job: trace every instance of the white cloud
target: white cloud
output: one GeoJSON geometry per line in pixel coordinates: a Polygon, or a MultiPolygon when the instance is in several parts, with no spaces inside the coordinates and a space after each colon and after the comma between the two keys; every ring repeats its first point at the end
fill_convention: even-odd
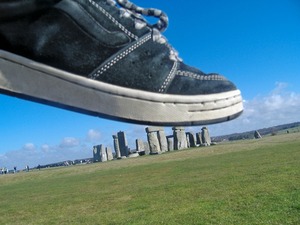
{"type": "Polygon", "coordinates": [[[296,122],[300,121],[300,93],[298,93],[287,91],[288,85],[285,83],[277,82],[274,89],[266,96],[258,96],[251,100],[244,101],[244,111],[242,115],[238,118],[232,121],[220,124],[210,126],[214,134],[212,135],[226,134],[253,130],[288,123],[296,122]]]}
{"type": "Polygon", "coordinates": [[[76,147],[80,145],[80,143],[79,139],[77,139],[73,137],[65,137],[61,142],[59,146],[62,148],[71,148],[76,147]]]}
{"type": "Polygon", "coordinates": [[[14,168],[12,167],[17,165],[18,169],[23,169],[27,165],[34,167],[38,165],[38,164],[43,165],[68,160],[72,160],[92,157],[92,147],[90,146],[77,144],[77,141],[72,138],[66,138],[60,145],[52,146],[47,145],[43,145],[40,147],[35,145],[35,151],[29,151],[23,147],[18,150],[6,152],[5,154],[0,155],[0,166],[5,166],[9,168],[14,168]]]}
{"type": "Polygon", "coordinates": [[[87,141],[92,142],[97,142],[101,139],[101,135],[100,131],[98,131],[94,129],[90,129],[87,134],[87,141]]]}
{"type": "Polygon", "coordinates": [[[289,85],[287,84],[289,83],[281,82],[275,82],[275,87],[271,93],[272,94],[279,94],[286,91],[284,90],[287,89],[289,85]]]}
{"type": "Polygon", "coordinates": [[[45,152],[46,153],[47,151],[48,153],[51,148],[49,145],[45,144],[41,146],[42,153],[43,152],[45,152]]]}
{"type": "Polygon", "coordinates": [[[2,162],[1,164],[0,165],[1,165],[0,168],[4,163],[3,162],[5,162],[9,159],[7,158],[6,154],[0,154],[0,162],[2,162]]]}
{"type": "Polygon", "coordinates": [[[35,146],[33,143],[26,143],[23,147],[24,150],[30,151],[34,151],[36,147],[35,146]]]}

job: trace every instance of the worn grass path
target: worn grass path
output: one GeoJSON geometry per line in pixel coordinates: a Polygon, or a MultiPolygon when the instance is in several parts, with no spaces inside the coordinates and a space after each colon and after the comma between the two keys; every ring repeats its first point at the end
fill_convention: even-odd
{"type": "Polygon", "coordinates": [[[180,224],[184,225],[193,224],[273,224],[300,224],[300,133],[269,137],[259,140],[249,140],[222,144],[205,148],[198,148],[159,155],[110,162],[43,170],[4,176],[0,176],[0,224],[36,224],[40,225],[51,224],[146,224],[180,224]]]}

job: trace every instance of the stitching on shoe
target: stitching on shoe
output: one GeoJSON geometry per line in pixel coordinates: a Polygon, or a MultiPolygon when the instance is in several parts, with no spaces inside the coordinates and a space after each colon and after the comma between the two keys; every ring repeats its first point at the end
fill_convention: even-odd
{"type": "Polygon", "coordinates": [[[136,40],[138,39],[138,36],[135,35],[128,30],[120,23],[109,13],[103,8],[98,4],[92,0],[89,0],[90,3],[94,6],[101,12],[117,26],[125,33],[132,38],[136,40]]]}
{"type": "Polygon", "coordinates": [[[139,40],[135,43],[124,50],[115,56],[100,67],[98,68],[96,72],[91,75],[90,76],[91,79],[96,79],[102,74],[107,71],[107,70],[113,66],[119,61],[138,48],[148,41],[151,40],[151,34],[149,34],[139,40]]]}
{"type": "Polygon", "coordinates": [[[179,70],[176,73],[176,75],[188,77],[199,80],[227,80],[222,76],[217,74],[207,75],[200,75],[192,72],[179,70]]]}
{"type": "Polygon", "coordinates": [[[172,79],[174,78],[175,74],[178,64],[178,63],[179,62],[175,61],[171,70],[168,76],[167,77],[159,90],[160,94],[161,93],[165,92],[165,90],[169,84],[172,79]]]}

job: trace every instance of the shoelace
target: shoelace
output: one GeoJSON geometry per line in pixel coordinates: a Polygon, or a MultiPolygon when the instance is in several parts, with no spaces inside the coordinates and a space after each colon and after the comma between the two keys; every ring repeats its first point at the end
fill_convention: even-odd
{"type": "Polygon", "coordinates": [[[145,22],[144,18],[142,16],[138,16],[138,15],[151,16],[159,19],[157,23],[151,26],[153,28],[155,28],[161,32],[165,31],[168,25],[168,16],[161,10],[153,8],[146,9],[138,6],[127,0],[116,0],[119,5],[128,10],[140,19],[145,22]]]}
{"type": "Polygon", "coordinates": [[[148,27],[152,28],[153,34],[153,40],[161,44],[166,44],[170,50],[170,59],[174,61],[182,61],[182,59],[178,56],[178,52],[169,44],[168,44],[167,40],[161,33],[165,31],[168,25],[168,16],[161,10],[153,8],[148,8],[146,9],[136,5],[131,2],[127,0],[107,0],[108,4],[114,5],[118,4],[123,8],[119,9],[121,10],[121,15],[124,17],[128,17],[133,16],[135,19],[135,28],[137,29],[141,29],[145,27],[146,26],[150,26],[148,27]],[[157,23],[152,25],[148,23],[144,17],[142,16],[146,16],[158,18],[158,22],[157,23]]]}

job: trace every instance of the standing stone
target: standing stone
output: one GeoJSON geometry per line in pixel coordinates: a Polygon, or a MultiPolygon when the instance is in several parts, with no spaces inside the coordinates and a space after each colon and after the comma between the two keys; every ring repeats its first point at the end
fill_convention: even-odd
{"type": "Polygon", "coordinates": [[[191,132],[187,132],[187,137],[190,144],[190,147],[196,147],[196,140],[195,135],[191,132]]]}
{"type": "Polygon", "coordinates": [[[121,157],[126,156],[124,157],[128,157],[129,153],[129,150],[127,141],[126,136],[124,132],[121,131],[117,133],[118,138],[119,146],[121,154],[121,157]]]}
{"type": "Polygon", "coordinates": [[[203,143],[202,137],[202,133],[201,132],[197,132],[199,133],[196,133],[197,145],[200,145],[200,147],[203,143]]]}
{"type": "Polygon", "coordinates": [[[100,157],[101,157],[100,161],[103,162],[107,161],[107,157],[106,150],[103,145],[100,145],[100,157]]]}
{"type": "Polygon", "coordinates": [[[139,155],[145,155],[145,148],[143,140],[139,139],[136,139],[136,150],[139,155]]]}
{"type": "Polygon", "coordinates": [[[188,148],[190,148],[191,147],[190,142],[189,135],[186,133],[187,147],[188,148]]]}
{"type": "Polygon", "coordinates": [[[110,147],[106,147],[106,151],[107,159],[108,161],[113,160],[113,158],[112,149],[110,147]]]}
{"type": "Polygon", "coordinates": [[[174,144],[174,150],[179,150],[187,148],[187,141],[184,127],[173,127],[172,130],[173,128],[174,144]]]}
{"type": "Polygon", "coordinates": [[[96,145],[98,146],[94,146],[93,149],[93,162],[100,162],[101,161],[100,150],[100,145],[96,145]]]}
{"type": "Polygon", "coordinates": [[[145,155],[149,155],[150,153],[150,147],[148,142],[144,142],[145,154],[145,155]]]}
{"type": "Polygon", "coordinates": [[[164,131],[162,127],[157,133],[159,142],[160,144],[160,148],[162,152],[164,152],[168,151],[168,145],[166,136],[164,131]]]}
{"type": "Polygon", "coordinates": [[[167,136],[168,147],[168,151],[173,151],[174,149],[173,136],[167,136]]]}
{"type": "Polygon", "coordinates": [[[150,149],[150,154],[157,154],[161,152],[160,144],[158,138],[157,133],[155,132],[150,132],[146,134],[148,135],[147,136],[150,149]]]}
{"type": "Polygon", "coordinates": [[[168,144],[166,136],[163,128],[159,127],[148,127],[144,130],[146,130],[148,141],[150,148],[150,154],[157,154],[161,152],[165,152],[168,151],[168,144]]]}
{"type": "Polygon", "coordinates": [[[145,149],[143,140],[139,139],[136,139],[136,150],[137,152],[141,152],[145,151],[145,149]]]}
{"type": "Polygon", "coordinates": [[[206,128],[208,127],[203,127],[202,130],[202,140],[204,145],[206,146],[210,146],[211,144],[211,140],[208,129],[206,128]]]}
{"type": "Polygon", "coordinates": [[[117,135],[113,135],[114,146],[115,154],[116,152],[116,156],[119,160],[121,157],[121,155],[119,145],[118,136],[117,135]]]}
{"type": "Polygon", "coordinates": [[[256,139],[261,139],[262,137],[259,132],[259,131],[256,130],[254,133],[255,140],[256,139]]]}

